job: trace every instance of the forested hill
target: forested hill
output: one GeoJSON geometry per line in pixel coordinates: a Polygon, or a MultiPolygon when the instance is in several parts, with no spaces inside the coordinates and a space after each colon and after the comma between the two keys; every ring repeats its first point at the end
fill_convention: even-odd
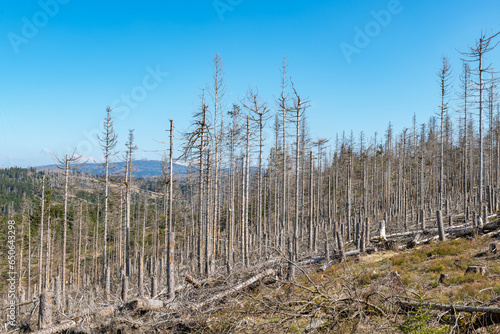
{"type": "MultiPolygon", "coordinates": [[[[18,213],[21,208],[23,195],[24,193],[27,199],[32,199],[34,195],[38,195],[41,190],[41,179],[44,171],[59,171],[56,165],[48,165],[31,168],[22,168],[18,167],[4,168],[0,168],[0,212],[7,215],[9,211],[18,213]]],[[[145,179],[139,184],[145,189],[152,190],[156,190],[155,180],[147,180],[161,175],[162,171],[162,162],[153,160],[139,160],[133,162],[133,177],[145,179]]],[[[103,168],[101,164],[93,163],[85,163],[77,172],[96,176],[103,173],[103,168]]],[[[178,176],[186,175],[189,171],[188,167],[178,164],[174,164],[174,173],[178,176]]],[[[113,164],[111,172],[117,174],[123,174],[124,166],[124,162],[118,162],[113,164]]],[[[55,190],[58,195],[60,190],[56,186],[55,190]]],[[[61,182],[55,182],[60,186],[61,182]]]]}
{"type": "Polygon", "coordinates": [[[35,189],[35,180],[41,175],[33,168],[26,169],[17,167],[0,169],[0,208],[2,212],[6,213],[10,210],[19,211],[22,201],[23,194],[26,194],[26,197],[30,198],[33,196],[35,189]]]}

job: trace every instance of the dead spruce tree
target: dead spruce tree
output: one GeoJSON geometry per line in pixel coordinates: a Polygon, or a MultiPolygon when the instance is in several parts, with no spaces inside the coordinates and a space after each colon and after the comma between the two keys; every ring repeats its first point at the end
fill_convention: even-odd
{"type": "Polygon", "coordinates": [[[282,66],[282,75],[281,94],[278,100],[278,107],[281,114],[282,122],[281,126],[282,128],[282,148],[281,146],[282,154],[282,185],[281,202],[282,206],[281,215],[281,223],[279,237],[280,239],[279,244],[279,248],[282,253],[286,252],[284,246],[286,238],[289,232],[288,225],[288,217],[287,194],[288,191],[287,186],[287,148],[286,144],[287,132],[286,130],[287,126],[288,98],[286,88],[287,90],[286,67],[286,58],[284,58],[282,66]]]}
{"type": "Polygon", "coordinates": [[[256,209],[257,215],[257,236],[258,247],[257,252],[259,260],[262,256],[263,222],[262,212],[263,210],[263,202],[262,198],[263,186],[262,184],[263,180],[263,160],[264,138],[263,132],[266,122],[269,118],[268,116],[269,110],[266,103],[262,101],[259,95],[258,89],[250,89],[247,91],[246,100],[241,103],[249,113],[253,124],[252,128],[257,128],[259,136],[259,147],[257,192],[257,205],[256,209]]]}
{"type": "MultiPolygon", "coordinates": [[[[220,229],[219,218],[220,220],[220,204],[219,185],[220,179],[219,175],[220,171],[221,155],[222,151],[221,148],[224,132],[223,133],[224,122],[223,118],[224,114],[224,98],[226,87],[223,64],[221,56],[217,53],[214,57],[211,65],[213,70],[212,81],[209,91],[213,104],[213,110],[212,114],[213,120],[211,133],[212,131],[213,135],[211,139],[213,150],[213,156],[212,160],[214,165],[213,170],[213,201],[213,207],[212,211],[213,217],[212,232],[210,249],[215,253],[216,249],[215,242],[217,233],[220,229]]],[[[212,260],[209,264],[211,266],[210,271],[214,271],[214,254],[211,254],[212,260]]]]}
{"type": "Polygon", "coordinates": [[[130,241],[130,235],[131,203],[131,197],[130,190],[132,179],[132,169],[133,153],[138,148],[134,144],[134,130],[129,130],[129,140],[126,144],[127,149],[126,152],[126,160],[125,183],[126,210],[126,216],[125,223],[126,221],[125,232],[125,266],[126,264],[125,275],[130,278],[131,273],[130,241]]]}
{"type": "Polygon", "coordinates": [[[240,124],[242,115],[240,107],[234,103],[232,111],[228,112],[231,121],[227,131],[227,137],[229,141],[229,198],[229,213],[227,231],[227,244],[226,265],[227,273],[231,274],[234,264],[235,223],[236,215],[235,200],[236,194],[236,172],[237,174],[235,163],[235,150],[239,143],[242,130],[240,124]]]}
{"type": "Polygon", "coordinates": [[[61,288],[62,300],[65,300],[66,278],[67,247],[68,213],[68,198],[69,194],[68,190],[69,182],[69,175],[70,171],[74,171],[79,169],[84,161],[82,161],[82,156],[72,153],[70,157],[67,153],[63,159],[57,158],[56,159],[59,169],[64,170],[64,200],[63,225],[62,246],[61,269],[61,278],[62,284],[61,288]]]}
{"type": "Polygon", "coordinates": [[[301,99],[292,82],[292,88],[294,93],[293,106],[290,111],[292,115],[292,121],[295,125],[296,132],[295,137],[295,194],[294,221],[292,242],[290,263],[289,270],[289,279],[295,279],[295,263],[298,259],[299,253],[299,223],[299,197],[300,165],[301,148],[300,145],[301,140],[300,136],[301,118],[303,115],[307,106],[307,102],[301,99]]]}
{"type": "Polygon", "coordinates": [[[205,275],[209,274],[207,269],[211,266],[204,262],[210,261],[209,256],[210,256],[209,252],[205,251],[205,261],[203,261],[203,255],[202,251],[203,245],[203,233],[208,233],[207,226],[204,226],[204,222],[210,221],[205,216],[204,212],[205,204],[205,179],[204,175],[205,171],[205,156],[209,147],[207,143],[209,136],[209,125],[207,121],[208,115],[208,108],[205,102],[205,93],[203,90],[202,95],[202,102],[200,110],[194,116],[195,119],[192,125],[193,130],[185,134],[186,142],[184,148],[184,156],[189,159],[193,153],[197,155],[199,167],[198,173],[199,177],[198,190],[198,209],[197,244],[197,267],[199,275],[203,273],[203,264],[205,264],[205,275]]]}
{"type": "Polygon", "coordinates": [[[446,57],[442,57],[442,65],[437,75],[439,79],[441,101],[439,114],[440,120],[440,166],[439,173],[438,204],[439,210],[443,210],[443,182],[444,160],[444,135],[443,128],[446,115],[448,110],[450,89],[451,82],[450,82],[452,73],[451,71],[451,67],[446,57]]]}
{"type": "Polygon", "coordinates": [[[479,133],[479,162],[478,171],[479,175],[478,184],[478,199],[477,210],[481,216],[484,216],[483,209],[484,176],[483,145],[484,147],[483,138],[483,116],[484,102],[485,80],[485,73],[491,69],[491,66],[485,64],[486,55],[496,47],[496,44],[492,44],[494,38],[500,34],[498,33],[488,36],[481,32],[481,36],[474,47],[470,47],[468,52],[461,52],[468,62],[477,63],[477,69],[474,69],[472,72],[477,75],[477,81],[474,81],[479,94],[478,101],[479,123],[478,127],[479,133]]]}
{"type": "Polygon", "coordinates": [[[43,244],[44,222],[45,208],[46,196],[45,192],[46,182],[46,177],[47,176],[43,175],[42,180],[41,204],[40,223],[39,236],[39,240],[38,263],[38,291],[41,293],[43,290],[42,271],[43,273],[43,244]]]}
{"type": "MultiPolygon", "coordinates": [[[[464,115],[463,120],[463,148],[462,152],[463,158],[462,175],[462,179],[463,213],[466,214],[467,210],[469,197],[468,194],[469,185],[468,170],[468,128],[467,124],[468,118],[468,110],[470,102],[471,78],[470,67],[469,63],[464,61],[462,65],[462,73],[460,77],[461,89],[462,91],[457,95],[464,101],[462,106],[464,115]]],[[[469,219],[466,216],[465,219],[469,219]]]]}
{"type": "Polygon", "coordinates": [[[111,114],[112,109],[109,107],[106,108],[106,116],[104,120],[104,129],[102,135],[98,137],[104,156],[104,182],[105,188],[104,197],[103,238],[102,255],[103,263],[102,267],[103,271],[102,283],[107,295],[110,290],[110,271],[107,250],[108,244],[107,240],[108,236],[108,224],[109,214],[108,210],[109,194],[110,181],[109,178],[110,165],[112,158],[115,154],[114,150],[117,143],[117,136],[114,131],[114,123],[111,114]]]}
{"type": "MultiPolygon", "coordinates": [[[[173,174],[173,137],[174,125],[173,120],[170,120],[170,130],[169,128],[170,139],[168,171],[168,216],[167,229],[168,236],[166,245],[167,245],[167,291],[169,299],[173,299],[175,296],[174,263],[174,250],[175,232],[173,224],[173,181],[174,183],[173,174]]],[[[167,177],[165,174],[163,178],[167,177]]]]}

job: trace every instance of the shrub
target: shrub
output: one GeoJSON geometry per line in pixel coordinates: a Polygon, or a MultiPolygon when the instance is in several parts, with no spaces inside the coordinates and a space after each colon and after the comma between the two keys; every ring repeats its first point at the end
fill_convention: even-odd
{"type": "Polygon", "coordinates": [[[404,322],[398,327],[402,332],[406,334],[441,334],[448,333],[450,327],[446,326],[431,327],[431,324],[430,324],[434,317],[430,310],[422,306],[405,318],[404,322]]]}

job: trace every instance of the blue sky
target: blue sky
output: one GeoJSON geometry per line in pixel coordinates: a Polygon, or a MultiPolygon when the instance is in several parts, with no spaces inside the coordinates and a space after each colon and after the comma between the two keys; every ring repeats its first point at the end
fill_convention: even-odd
{"type": "MultiPolygon", "coordinates": [[[[17,166],[33,166],[52,163],[51,151],[60,156],[76,148],[78,153],[98,159],[103,156],[95,139],[104,118],[106,105],[114,105],[116,113],[115,126],[119,139],[118,149],[123,149],[129,130],[134,128],[139,149],[135,158],[159,159],[162,154],[152,151],[167,148],[158,142],[167,141],[168,119],[174,119],[177,139],[188,128],[192,114],[199,106],[199,93],[212,78],[210,63],[217,51],[223,59],[227,85],[225,101],[228,107],[242,98],[249,86],[256,86],[275,112],[274,98],[280,93],[280,70],[283,54],[287,56],[288,72],[300,94],[312,101],[307,115],[312,138],[335,138],[335,133],[364,131],[370,138],[376,130],[383,134],[390,120],[396,131],[411,125],[412,116],[416,112],[418,122],[426,122],[436,111],[440,96],[436,76],[443,55],[449,56],[457,80],[460,69],[460,56],[455,49],[464,50],[473,44],[482,30],[488,32],[500,31],[500,4],[499,0],[389,1],[263,1],[259,0],[139,1],[50,0],[34,1],[0,1],[3,9],[0,13],[0,167],[17,166]],[[356,31],[368,30],[370,37],[356,44],[356,31]],[[358,49],[347,58],[340,46],[348,44],[358,49]],[[373,13],[381,14],[383,24],[377,23],[373,13]],[[134,95],[137,101],[127,102],[127,95],[134,95]]],[[[496,50],[488,59],[498,65],[500,52],[496,50]]]]}

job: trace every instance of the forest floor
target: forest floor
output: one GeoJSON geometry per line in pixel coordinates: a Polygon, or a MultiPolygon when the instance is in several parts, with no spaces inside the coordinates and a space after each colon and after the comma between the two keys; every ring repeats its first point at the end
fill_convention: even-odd
{"type": "Polygon", "coordinates": [[[207,333],[422,333],[450,333],[457,332],[500,333],[500,325],[483,327],[479,324],[485,320],[481,313],[463,313],[437,310],[429,304],[461,305],[498,307],[500,303],[500,254],[488,251],[489,245],[497,241],[488,235],[476,238],[463,238],[442,242],[432,241],[412,249],[396,252],[390,250],[349,258],[341,263],[336,263],[323,272],[318,271],[319,265],[303,269],[297,268],[297,280],[293,283],[274,278],[261,281],[245,291],[205,311],[168,324],[156,326],[157,331],[207,333]],[[479,265],[487,270],[483,274],[465,273],[470,265],[479,265]]]}
{"type": "MultiPolygon", "coordinates": [[[[165,302],[166,307],[156,311],[143,311],[117,307],[112,314],[83,322],[69,332],[76,333],[302,333],[500,333],[500,252],[491,247],[500,240],[497,233],[475,237],[466,237],[441,242],[434,240],[410,249],[397,251],[385,250],[390,243],[378,243],[378,252],[349,257],[341,262],[337,260],[331,261],[325,271],[320,269],[325,263],[296,267],[296,280],[286,281],[286,264],[273,275],[264,278],[230,296],[196,309],[192,306],[234,286],[234,282],[243,282],[263,271],[263,267],[253,267],[235,273],[229,278],[223,276],[209,280],[200,289],[187,284],[172,302],[165,302]],[[498,308],[498,313],[463,312],[438,308],[435,304],[444,305],[498,308]],[[465,273],[470,266],[478,266],[485,269],[483,273],[465,273]]],[[[119,297],[114,304],[121,304],[119,297]]]]}

